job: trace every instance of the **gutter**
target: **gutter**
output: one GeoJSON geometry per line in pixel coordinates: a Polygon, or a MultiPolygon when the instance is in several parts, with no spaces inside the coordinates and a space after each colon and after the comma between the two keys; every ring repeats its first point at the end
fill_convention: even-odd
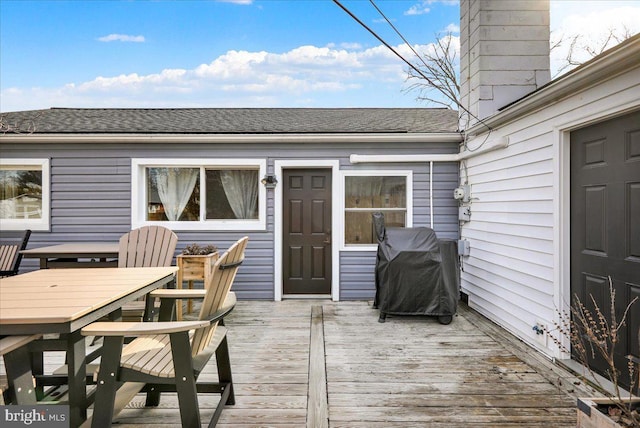
{"type": "Polygon", "coordinates": [[[390,133],[386,134],[374,133],[310,134],[4,134],[0,135],[0,143],[41,143],[45,144],[56,143],[82,144],[91,143],[116,143],[139,144],[160,143],[183,144],[195,143],[200,144],[223,144],[256,143],[261,144],[288,143],[320,143],[324,144],[335,143],[355,143],[359,142],[382,143],[395,143],[402,142],[423,143],[454,142],[459,143],[463,141],[463,136],[459,133],[453,132],[451,133],[390,133]]]}

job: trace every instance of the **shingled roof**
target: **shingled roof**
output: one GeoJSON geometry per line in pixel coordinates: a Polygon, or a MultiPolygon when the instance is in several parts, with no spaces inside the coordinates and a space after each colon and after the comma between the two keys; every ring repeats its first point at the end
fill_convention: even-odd
{"type": "Polygon", "coordinates": [[[51,108],[51,109],[1,113],[3,125],[15,126],[23,132],[32,132],[36,134],[310,134],[375,133],[449,133],[457,131],[458,116],[456,111],[438,108],[245,108],[197,108],[147,109],[143,108],[107,109],[51,108]]]}

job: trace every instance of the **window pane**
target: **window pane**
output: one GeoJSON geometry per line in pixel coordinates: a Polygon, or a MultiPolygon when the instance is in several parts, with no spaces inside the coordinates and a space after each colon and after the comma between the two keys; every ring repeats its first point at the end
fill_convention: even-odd
{"type": "Polygon", "coordinates": [[[259,191],[258,170],[240,170],[222,169],[218,170],[206,169],[206,218],[211,220],[218,219],[258,219],[258,195],[259,191]]]}
{"type": "Polygon", "coordinates": [[[147,168],[147,220],[154,221],[199,221],[200,201],[199,168],[147,168]]]}
{"type": "MultiPolygon", "coordinates": [[[[372,214],[377,211],[359,211],[355,212],[345,212],[345,244],[378,244],[372,219],[372,214]]],[[[391,211],[384,211],[385,221],[386,228],[395,227],[405,227],[405,212],[391,211]]]]}
{"type": "Polygon", "coordinates": [[[42,170],[31,167],[3,167],[0,171],[0,218],[5,219],[42,219],[42,170]]]}
{"type": "Polygon", "coordinates": [[[406,208],[406,177],[402,176],[347,176],[345,179],[345,208],[406,208]]]}

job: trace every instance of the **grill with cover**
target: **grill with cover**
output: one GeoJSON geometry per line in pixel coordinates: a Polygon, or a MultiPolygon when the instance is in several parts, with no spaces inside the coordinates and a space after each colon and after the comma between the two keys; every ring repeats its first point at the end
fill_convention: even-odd
{"type": "Polygon", "coordinates": [[[376,291],[374,306],[380,310],[379,322],[385,322],[387,314],[398,315],[422,315],[437,316],[440,323],[449,324],[456,313],[459,296],[459,277],[457,247],[457,242],[453,240],[438,239],[434,231],[428,227],[405,228],[385,228],[383,213],[374,213],[373,219],[378,241],[378,246],[375,277],[376,291]]]}

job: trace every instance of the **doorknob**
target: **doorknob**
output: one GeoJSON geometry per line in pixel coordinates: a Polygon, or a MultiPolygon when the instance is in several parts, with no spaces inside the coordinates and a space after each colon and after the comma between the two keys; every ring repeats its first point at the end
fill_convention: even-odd
{"type": "Polygon", "coordinates": [[[327,230],[325,234],[326,236],[325,240],[322,242],[327,245],[331,244],[331,229],[327,230]]]}

